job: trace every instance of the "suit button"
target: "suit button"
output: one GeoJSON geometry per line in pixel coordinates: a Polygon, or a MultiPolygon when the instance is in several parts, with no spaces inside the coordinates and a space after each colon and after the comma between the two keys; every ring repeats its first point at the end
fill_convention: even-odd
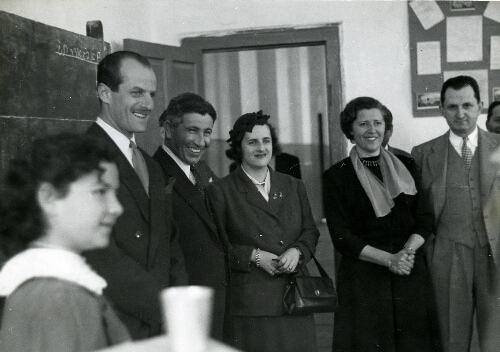
{"type": "Polygon", "coordinates": [[[228,284],[226,280],[223,280],[222,283],[224,286],[227,286],[228,284]]]}
{"type": "Polygon", "coordinates": [[[136,238],[140,238],[142,235],[143,234],[139,231],[137,231],[135,235],[136,238]]]}
{"type": "Polygon", "coordinates": [[[224,258],[225,257],[224,253],[218,253],[218,255],[220,258],[224,258]]]}
{"type": "Polygon", "coordinates": [[[283,241],[279,241],[278,243],[281,247],[282,245],[283,247],[284,243],[283,241]]]}

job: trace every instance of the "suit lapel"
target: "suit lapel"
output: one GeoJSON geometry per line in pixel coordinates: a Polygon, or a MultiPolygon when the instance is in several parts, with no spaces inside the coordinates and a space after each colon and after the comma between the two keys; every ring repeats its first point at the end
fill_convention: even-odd
{"type": "MultiPolygon", "coordinates": [[[[119,170],[121,185],[128,189],[132,195],[145,219],[149,222],[150,211],[149,206],[149,198],[137,174],[128,160],[111,138],[100,126],[95,123],[89,128],[88,133],[100,137],[107,140],[111,148],[114,149],[118,156],[116,160],[116,163],[119,170]]],[[[150,170],[149,165],[147,170],[150,170]]]]}
{"type": "Polygon", "coordinates": [[[494,150],[498,147],[497,141],[492,138],[483,130],[479,129],[478,142],[479,160],[480,174],[481,194],[487,197],[490,193],[495,177],[499,171],[499,167],[498,163],[494,163],[489,160],[493,154],[494,150]]]}
{"type": "MultiPolygon", "coordinates": [[[[259,192],[256,187],[252,182],[247,176],[239,164],[235,172],[237,188],[242,192],[246,193],[246,198],[248,203],[258,208],[276,218],[278,217],[275,211],[259,192]]],[[[271,192],[270,199],[273,197],[271,192]]],[[[271,188],[273,187],[271,182],[271,188]]]]}
{"type": "Polygon", "coordinates": [[[500,230],[500,224],[498,220],[498,215],[500,212],[500,187],[494,183],[500,170],[500,145],[497,140],[493,138],[489,133],[479,129],[478,143],[481,193],[481,199],[483,211],[483,217],[493,256],[496,265],[500,268],[500,240],[499,236],[500,230]]]}
{"type": "Polygon", "coordinates": [[[205,200],[200,192],[199,192],[173,159],[161,148],[160,146],[154,156],[159,162],[162,167],[165,174],[171,177],[175,177],[176,181],[174,186],[174,190],[198,215],[207,225],[211,229],[213,233],[218,233],[213,220],[208,212],[205,200]]]}
{"type": "Polygon", "coordinates": [[[166,228],[167,224],[166,218],[167,214],[166,204],[165,200],[166,196],[165,192],[167,187],[165,185],[162,173],[158,165],[152,165],[155,161],[150,158],[145,152],[141,150],[142,154],[146,154],[144,158],[146,162],[149,172],[149,189],[150,199],[149,197],[150,211],[150,241],[148,251],[148,261],[149,265],[153,265],[160,239],[168,232],[166,228]]]}
{"type": "Polygon", "coordinates": [[[437,222],[444,207],[446,192],[446,181],[447,163],[449,143],[449,134],[447,133],[437,140],[435,144],[432,146],[428,160],[428,171],[431,175],[432,183],[432,189],[434,201],[435,221],[437,222]]]}

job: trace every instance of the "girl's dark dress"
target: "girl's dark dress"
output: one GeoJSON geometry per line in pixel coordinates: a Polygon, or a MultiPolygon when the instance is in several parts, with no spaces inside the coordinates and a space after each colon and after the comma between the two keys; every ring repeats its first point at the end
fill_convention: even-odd
{"type": "MultiPolygon", "coordinates": [[[[358,259],[363,248],[367,245],[392,253],[400,251],[412,233],[417,233],[426,239],[430,234],[428,224],[432,224],[432,219],[422,219],[419,226],[415,223],[416,203],[416,196],[401,194],[394,199],[395,204],[390,214],[377,219],[369,199],[359,181],[350,158],[346,158],[328,169],[323,175],[324,195],[324,206],[329,230],[336,250],[342,254],[338,275],[338,291],[340,310],[335,314],[333,347],[333,351],[387,352],[398,351],[437,351],[438,332],[431,286],[426,264],[421,249],[416,255],[414,267],[409,276],[401,276],[391,273],[387,267],[371,263],[358,259]]],[[[413,158],[398,156],[416,181],[416,167],[413,158]]]]}

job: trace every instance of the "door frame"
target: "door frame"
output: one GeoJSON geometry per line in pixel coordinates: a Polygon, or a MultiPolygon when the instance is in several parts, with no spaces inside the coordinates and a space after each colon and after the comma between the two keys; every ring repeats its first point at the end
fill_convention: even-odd
{"type": "Polygon", "coordinates": [[[183,38],[180,47],[204,53],[223,51],[235,51],[267,49],[285,47],[293,47],[315,45],[321,45],[325,47],[327,105],[329,126],[328,131],[329,140],[328,142],[330,159],[326,166],[332,165],[346,157],[347,153],[346,140],[340,128],[340,113],[344,104],[343,93],[343,83],[341,67],[340,42],[340,24],[324,24],[316,27],[304,28],[285,28],[238,31],[227,35],[222,35],[209,33],[201,36],[183,38]]]}

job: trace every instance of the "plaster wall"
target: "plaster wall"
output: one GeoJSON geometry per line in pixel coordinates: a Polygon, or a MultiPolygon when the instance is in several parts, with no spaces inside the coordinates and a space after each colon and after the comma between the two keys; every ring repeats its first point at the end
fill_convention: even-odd
{"type": "MultiPolygon", "coordinates": [[[[221,34],[250,29],[317,26],[328,23],[341,23],[341,47],[344,95],[345,102],[362,95],[374,96],[390,108],[394,116],[394,133],[390,144],[408,151],[414,146],[444,133],[447,129],[446,121],[442,117],[416,118],[412,117],[407,1],[261,0],[148,0],[85,0],[1,0],[0,5],[1,10],[85,35],[86,20],[99,20],[103,22],[105,40],[112,44],[112,50],[120,50],[124,37],[170,45],[180,45],[181,38],[217,33],[221,34]]],[[[485,116],[479,118],[479,125],[484,128],[485,116]]]]}

